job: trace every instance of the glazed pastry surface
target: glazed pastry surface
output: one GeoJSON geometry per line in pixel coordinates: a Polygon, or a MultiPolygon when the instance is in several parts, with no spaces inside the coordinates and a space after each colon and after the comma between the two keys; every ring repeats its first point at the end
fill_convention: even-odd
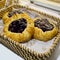
{"type": "Polygon", "coordinates": [[[3,32],[4,30],[4,35],[5,35],[9,38],[15,41],[20,42],[25,42],[30,40],[33,34],[33,30],[34,26],[32,19],[26,14],[17,14],[15,19],[14,16],[12,17],[10,21],[9,21],[4,25],[4,29],[3,32]]]}
{"type": "Polygon", "coordinates": [[[3,22],[4,24],[11,20],[13,18],[17,18],[18,17],[17,14],[20,15],[24,15],[24,12],[22,12],[18,10],[13,10],[15,11],[7,12],[4,14],[2,20],[3,18],[3,22]]]}
{"type": "Polygon", "coordinates": [[[34,20],[34,27],[35,25],[34,30],[35,30],[34,33],[34,38],[39,40],[46,41],[50,40],[51,39],[58,33],[58,29],[55,24],[51,21],[49,21],[46,19],[40,19],[38,18],[34,20]]]}

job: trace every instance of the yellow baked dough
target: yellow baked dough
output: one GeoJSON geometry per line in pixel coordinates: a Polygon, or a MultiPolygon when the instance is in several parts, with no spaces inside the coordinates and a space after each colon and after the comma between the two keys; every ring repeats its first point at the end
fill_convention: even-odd
{"type": "MultiPolygon", "coordinates": [[[[48,41],[54,37],[58,32],[58,29],[55,24],[51,21],[49,21],[50,23],[51,24],[55,27],[53,29],[49,31],[45,31],[45,32],[41,29],[37,27],[34,27],[34,38],[42,41],[48,41]]],[[[34,21],[38,19],[37,17],[34,21]]]]}
{"type": "Polygon", "coordinates": [[[16,17],[18,17],[22,15],[23,16],[27,14],[24,12],[20,13],[16,13],[20,11],[18,10],[14,10],[16,11],[7,12],[4,14],[2,19],[4,24],[11,20],[12,20],[12,18],[16,19],[16,17]],[[11,17],[8,16],[9,12],[11,16],[12,15],[11,17]],[[15,12],[13,14],[10,12],[15,12]]]}
{"type": "Polygon", "coordinates": [[[12,17],[8,17],[8,13],[10,12],[6,12],[3,16],[2,19],[4,24],[11,20],[12,18],[16,18],[16,17],[15,13],[12,17]]]}
{"type": "Polygon", "coordinates": [[[4,35],[5,35],[13,40],[18,42],[22,42],[29,41],[31,38],[33,34],[33,30],[34,26],[33,22],[30,17],[26,14],[22,16],[21,14],[16,16],[18,17],[17,18],[13,18],[15,17],[13,16],[10,21],[9,21],[4,25],[4,29],[3,32],[4,30],[4,35]],[[8,30],[9,24],[16,20],[16,19],[20,19],[21,18],[25,18],[27,22],[27,26],[23,32],[21,33],[16,33],[9,31],[8,30]]]}

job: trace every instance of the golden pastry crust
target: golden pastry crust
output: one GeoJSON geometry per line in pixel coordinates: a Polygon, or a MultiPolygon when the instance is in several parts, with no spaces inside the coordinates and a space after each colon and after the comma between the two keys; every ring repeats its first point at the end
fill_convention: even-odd
{"type": "Polygon", "coordinates": [[[9,12],[6,12],[3,16],[3,18],[2,19],[4,24],[11,20],[13,18],[17,18],[15,14],[11,17],[8,17],[9,12]]]}
{"type": "MultiPolygon", "coordinates": [[[[58,32],[58,29],[52,21],[49,21],[50,23],[51,24],[55,27],[53,29],[49,31],[45,31],[45,32],[41,29],[37,27],[34,27],[34,38],[42,41],[48,41],[54,37],[58,32]]],[[[37,17],[34,21],[38,19],[37,17]]]]}
{"type": "Polygon", "coordinates": [[[27,15],[21,16],[23,15],[18,15],[18,16],[17,20],[18,19],[23,18],[25,18],[27,22],[27,26],[23,32],[21,33],[16,33],[8,31],[9,24],[17,19],[15,19],[16,18],[13,18],[9,21],[7,21],[9,22],[4,25],[4,29],[3,32],[4,30],[4,35],[5,35],[13,40],[18,42],[22,42],[29,41],[31,38],[33,34],[33,29],[34,25],[33,22],[29,16],[27,15]]]}
{"type": "Polygon", "coordinates": [[[0,0],[0,8],[3,8],[5,4],[6,0],[0,0]]]}
{"type": "Polygon", "coordinates": [[[13,16],[9,17],[8,15],[10,12],[7,12],[4,14],[2,19],[4,24],[11,20],[12,20],[12,18],[16,19],[21,16],[27,15],[25,12],[17,13],[16,12],[19,10],[15,10],[17,11],[11,11],[14,12],[15,12],[14,14],[10,14],[13,16]]]}

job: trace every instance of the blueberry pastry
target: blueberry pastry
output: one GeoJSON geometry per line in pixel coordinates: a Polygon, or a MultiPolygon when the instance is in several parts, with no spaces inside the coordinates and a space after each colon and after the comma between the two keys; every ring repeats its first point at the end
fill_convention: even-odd
{"type": "Polygon", "coordinates": [[[4,7],[5,5],[6,0],[0,0],[0,9],[4,7]]]}
{"type": "Polygon", "coordinates": [[[34,38],[42,41],[47,41],[51,39],[58,33],[58,29],[55,24],[51,21],[46,20],[48,19],[43,19],[37,18],[34,20],[34,31],[35,29],[34,34],[34,38]]]}
{"type": "Polygon", "coordinates": [[[4,29],[3,32],[4,30],[4,35],[5,35],[15,41],[20,42],[25,42],[30,40],[33,34],[33,30],[34,26],[33,22],[30,17],[26,14],[27,15],[21,16],[23,15],[17,15],[17,20],[15,17],[13,20],[13,18],[4,25],[4,29]],[[18,16],[19,16],[19,17],[18,18],[18,16]]]}
{"type": "Polygon", "coordinates": [[[11,20],[12,18],[17,19],[18,16],[16,15],[20,15],[20,16],[25,14],[25,13],[18,10],[13,10],[15,11],[7,12],[4,14],[2,20],[3,18],[3,22],[4,24],[11,20]]]}

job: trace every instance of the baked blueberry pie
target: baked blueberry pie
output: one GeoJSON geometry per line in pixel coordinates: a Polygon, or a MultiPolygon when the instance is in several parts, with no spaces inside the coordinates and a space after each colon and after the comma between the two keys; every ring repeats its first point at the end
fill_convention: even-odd
{"type": "MultiPolygon", "coordinates": [[[[16,15],[17,18],[13,18],[4,25],[4,29],[3,32],[4,30],[4,35],[5,35],[13,40],[18,42],[22,42],[29,41],[31,38],[33,34],[33,30],[34,26],[33,22],[30,17],[26,14],[24,16],[22,15],[16,15]]],[[[21,13],[20,11],[19,13],[21,13]]],[[[11,17],[10,15],[9,17],[11,17]]]]}
{"type": "Polygon", "coordinates": [[[37,18],[34,20],[34,31],[35,29],[34,34],[34,38],[39,40],[46,41],[50,40],[51,39],[58,33],[58,29],[55,24],[51,21],[46,20],[48,19],[43,19],[37,18]]]}

